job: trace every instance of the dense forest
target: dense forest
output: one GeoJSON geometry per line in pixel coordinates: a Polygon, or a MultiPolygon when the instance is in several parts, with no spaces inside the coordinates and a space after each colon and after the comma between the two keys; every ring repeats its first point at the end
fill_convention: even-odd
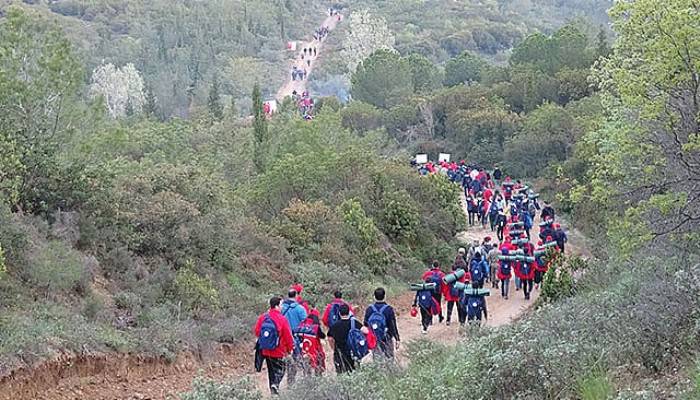
{"type": "MultiPolygon", "coordinates": [[[[396,294],[434,258],[448,265],[458,244],[455,235],[465,228],[459,188],[441,176],[419,177],[408,163],[417,151],[435,158],[441,152],[530,180],[588,239],[592,259],[565,259],[560,267],[572,279],[558,281],[532,312],[507,327],[470,332],[469,341],[449,346],[423,341],[410,343],[411,364],[395,369],[370,366],[348,376],[318,378],[285,394],[288,398],[329,399],[461,398],[467,392],[479,398],[692,399],[700,395],[700,266],[698,241],[700,154],[700,6],[692,0],[580,1],[521,0],[468,2],[447,0],[249,1],[30,0],[0,4],[0,375],[66,352],[136,353],[173,359],[184,350],[207,355],[220,343],[246,343],[252,339],[251,325],[272,294],[281,292],[292,282],[303,282],[310,301],[321,305],[335,288],[351,299],[363,299],[380,283],[396,294]],[[286,41],[308,38],[330,6],[341,8],[347,20],[328,39],[328,52],[309,82],[318,109],[312,121],[301,119],[289,98],[271,119],[262,115],[262,105],[288,79],[286,41]]],[[[245,381],[206,386],[191,399],[260,398],[245,381]]]]}

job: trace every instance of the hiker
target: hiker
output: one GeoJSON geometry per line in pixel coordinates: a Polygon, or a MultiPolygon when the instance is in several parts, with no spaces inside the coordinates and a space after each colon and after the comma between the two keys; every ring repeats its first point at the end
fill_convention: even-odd
{"type": "Polygon", "coordinates": [[[301,355],[301,364],[305,376],[309,376],[313,375],[318,376],[322,375],[326,368],[325,359],[326,357],[321,340],[327,338],[320,326],[320,313],[316,308],[312,308],[309,313],[308,317],[293,331],[293,335],[298,339],[301,355]]]}
{"type": "Polygon", "coordinates": [[[466,249],[464,248],[458,248],[458,253],[453,264],[458,268],[461,268],[467,270],[468,264],[467,265],[466,254],[466,249]]]}
{"type": "Polygon", "coordinates": [[[307,78],[307,70],[305,67],[303,70],[303,75],[302,73],[303,78],[301,79],[306,80],[307,78]]]}
{"type": "MultiPolygon", "coordinates": [[[[412,307],[414,309],[419,306],[421,317],[422,334],[427,334],[428,329],[432,324],[433,320],[433,316],[441,314],[441,310],[440,303],[434,298],[434,290],[425,289],[417,291],[412,307]]],[[[426,283],[432,283],[429,277],[422,280],[426,283]]]]}
{"type": "Polygon", "coordinates": [[[470,291],[469,290],[465,292],[464,299],[464,306],[466,310],[467,314],[467,319],[470,324],[480,325],[482,320],[482,315],[484,320],[488,320],[488,315],[485,296],[481,294],[476,294],[474,290],[470,291]]]}
{"type": "Polygon", "coordinates": [[[400,340],[395,313],[393,307],[387,304],[385,300],[386,296],[385,288],[376,288],[374,292],[375,303],[369,306],[365,313],[364,320],[364,324],[372,330],[377,341],[377,348],[373,351],[374,357],[378,356],[393,360],[395,353],[395,349],[398,349],[400,345],[400,340]]]}
{"type": "MultiPolygon", "coordinates": [[[[340,319],[331,327],[327,335],[330,346],[334,352],[334,363],[337,374],[351,372],[356,368],[356,363],[374,347],[370,338],[374,338],[372,332],[353,316],[351,314],[349,304],[341,304],[339,308],[340,319]]],[[[376,339],[374,343],[376,346],[376,339]]]]}
{"type": "Polygon", "coordinates": [[[483,288],[484,283],[485,279],[489,276],[489,268],[486,262],[482,257],[481,252],[477,250],[475,254],[473,259],[471,260],[469,272],[470,272],[470,278],[471,284],[473,289],[483,288]]]}
{"type": "Polygon", "coordinates": [[[308,53],[307,52],[307,48],[304,48],[303,51],[304,54],[308,53]]]}
{"type": "Polygon", "coordinates": [[[318,56],[317,55],[317,48],[315,47],[314,46],[313,51],[314,57],[318,56]]]}
{"type": "Polygon", "coordinates": [[[501,279],[497,276],[499,261],[498,257],[501,253],[497,245],[494,244],[488,252],[487,255],[487,261],[489,265],[489,278],[491,282],[493,288],[498,289],[498,284],[501,279]]]}
{"type": "MultiPolygon", "coordinates": [[[[530,294],[533,288],[533,282],[534,278],[535,270],[533,263],[532,263],[525,260],[521,261],[517,261],[515,264],[515,275],[519,278],[521,282],[525,300],[530,300],[530,294]]],[[[533,257],[533,253],[527,245],[523,250],[525,250],[525,255],[529,257],[533,257]]],[[[531,243],[527,243],[531,245],[532,247],[531,243]]]]}
{"type": "MultiPolygon", "coordinates": [[[[445,275],[444,273],[440,268],[439,263],[436,259],[432,264],[431,268],[425,272],[422,276],[422,281],[430,283],[435,283],[436,287],[432,294],[438,306],[439,323],[441,323],[444,319],[441,308],[442,294],[444,290],[443,287],[444,284],[443,279],[445,275]]],[[[432,316],[431,319],[432,322],[432,316]]]]}
{"type": "Polygon", "coordinates": [[[279,386],[284,376],[286,367],[285,359],[294,349],[294,340],[288,322],[280,311],[282,299],[274,295],[269,302],[270,307],[269,311],[261,315],[258,319],[254,330],[257,340],[256,346],[261,352],[267,366],[269,386],[271,393],[276,396],[279,392],[279,386]]]}
{"type": "MultiPolygon", "coordinates": [[[[292,332],[296,330],[301,323],[307,318],[307,311],[296,301],[297,295],[297,291],[291,288],[288,292],[288,298],[283,303],[281,312],[288,322],[292,332]]],[[[292,361],[288,365],[288,372],[287,377],[289,386],[293,384],[298,371],[301,366],[301,353],[299,348],[296,348],[293,354],[292,361]]]]}
{"type": "Polygon", "coordinates": [[[350,308],[352,316],[352,308],[350,304],[346,302],[342,299],[342,292],[338,290],[334,292],[334,300],[326,306],[322,319],[323,322],[326,327],[331,328],[334,324],[340,320],[340,308],[342,305],[346,305],[350,308]]]}
{"type": "Polygon", "coordinates": [[[448,327],[451,323],[451,318],[453,310],[456,304],[458,320],[461,326],[464,326],[466,319],[466,313],[463,307],[462,298],[463,290],[458,290],[455,286],[456,282],[465,283],[469,280],[469,273],[465,267],[461,267],[456,265],[452,265],[452,272],[462,269],[465,270],[465,275],[460,278],[455,282],[451,283],[444,286],[444,294],[447,304],[446,324],[448,327]]]}
{"type": "Polygon", "coordinates": [[[494,198],[489,207],[488,213],[490,228],[491,231],[494,232],[496,227],[497,221],[498,219],[499,207],[502,201],[502,197],[499,191],[496,191],[494,198]]]}
{"type": "Polygon", "coordinates": [[[307,318],[311,311],[311,308],[308,302],[302,298],[301,294],[303,290],[304,289],[302,285],[298,283],[294,283],[290,288],[290,290],[293,290],[297,292],[296,302],[303,307],[307,314],[307,318]]]}
{"type": "Polygon", "coordinates": [[[310,67],[311,65],[311,60],[309,59],[305,62],[307,62],[307,66],[310,67]]]}
{"type": "Polygon", "coordinates": [[[470,192],[466,198],[468,217],[468,222],[469,226],[473,226],[478,212],[477,206],[478,207],[476,200],[473,196],[470,190],[470,192]]]}
{"type": "MultiPolygon", "coordinates": [[[[502,298],[508,299],[509,290],[509,286],[510,280],[512,276],[512,263],[507,260],[500,260],[498,266],[497,278],[501,281],[501,294],[502,298]]],[[[509,250],[504,248],[499,252],[504,256],[509,256],[509,250]]]]}
{"type": "Polygon", "coordinates": [[[540,218],[543,222],[544,221],[548,219],[555,220],[555,212],[553,208],[548,201],[544,201],[544,206],[541,211],[540,218]]]}
{"type": "Polygon", "coordinates": [[[496,186],[500,186],[502,177],[502,172],[498,165],[496,166],[493,172],[492,176],[495,182],[494,182],[496,186]]]}
{"type": "Polygon", "coordinates": [[[568,238],[566,234],[562,228],[561,227],[559,223],[555,223],[554,225],[553,223],[554,233],[553,237],[556,242],[557,242],[557,246],[563,255],[565,251],[565,244],[568,240],[568,238]]]}
{"type": "Polygon", "coordinates": [[[535,272],[534,277],[535,289],[538,290],[541,283],[542,283],[544,275],[547,271],[549,267],[549,263],[546,259],[546,249],[543,245],[543,241],[539,241],[536,248],[535,253],[535,272]]]}

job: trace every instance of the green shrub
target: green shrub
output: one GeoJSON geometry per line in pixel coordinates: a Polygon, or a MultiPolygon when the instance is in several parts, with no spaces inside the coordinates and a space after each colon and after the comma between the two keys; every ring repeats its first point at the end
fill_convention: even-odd
{"type": "Polygon", "coordinates": [[[380,233],[371,217],[368,217],[363,208],[361,203],[356,199],[347,199],[338,207],[346,227],[359,239],[355,247],[358,249],[364,249],[377,246],[380,233]]]}
{"type": "Polygon", "coordinates": [[[0,244],[0,280],[2,280],[7,271],[5,263],[6,262],[5,257],[4,251],[3,250],[1,242],[0,244]]]}
{"type": "Polygon", "coordinates": [[[388,193],[384,199],[384,207],[382,219],[383,230],[392,239],[408,241],[415,239],[420,221],[420,215],[413,201],[406,190],[399,190],[391,193],[388,193]]]}
{"type": "Polygon", "coordinates": [[[28,279],[37,287],[43,290],[48,294],[55,294],[66,293],[72,291],[81,291],[81,282],[85,277],[86,272],[83,263],[83,259],[80,253],[68,247],[62,242],[54,240],[49,242],[45,245],[40,246],[31,257],[31,264],[25,272],[28,279]]]}
{"type": "Polygon", "coordinates": [[[247,378],[231,382],[227,382],[221,383],[212,381],[208,381],[200,377],[194,380],[192,391],[180,394],[181,400],[260,400],[263,398],[261,393],[257,390],[253,382],[247,378]]]}
{"type": "Polygon", "coordinates": [[[608,400],[613,394],[614,390],[606,372],[601,367],[595,367],[586,375],[578,381],[578,391],[581,400],[608,400]]]}
{"type": "Polygon", "coordinates": [[[219,308],[220,304],[219,293],[209,278],[201,276],[194,271],[192,264],[189,264],[177,272],[175,279],[175,287],[177,298],[183,305],[185,309],[196,313],[202,310],[215,310],[219,308]]]}

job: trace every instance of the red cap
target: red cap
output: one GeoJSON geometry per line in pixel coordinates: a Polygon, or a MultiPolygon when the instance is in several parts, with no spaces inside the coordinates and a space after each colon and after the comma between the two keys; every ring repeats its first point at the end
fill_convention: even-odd
{"type": "Polygon", "coordinates": [[[554,225],[553,225],[555,229],[559,229],[560,228],[560,224],[558,223],[554,223],[554,225]]]}
{"type": "Polygon", "coordinates": [[[303,286],[297,282],[290,287],[290,289],[296,291],[298,295],[299,294],[303,291],[303,286]]]}

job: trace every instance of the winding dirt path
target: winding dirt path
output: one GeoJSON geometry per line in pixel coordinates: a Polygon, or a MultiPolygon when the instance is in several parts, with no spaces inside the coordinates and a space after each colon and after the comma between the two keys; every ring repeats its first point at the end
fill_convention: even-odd
{"type": "MultiPolygon", "coordinates": [[[[300,94],[307,90],[307,83],[316,65],[317,61],[321,56],[325,42],[325,38],[319,41],[311,37],[310,41],[298,42],[297,52],[295,54],[295,58],[289,62],[287,70],[288,81],[280,88],[276,95],[276,99],[280,101],[286,97],[291,96],[293,91],[295,91],[300,94]],[[307,69],[307,78],[303,80],[291,80],[291,72],[294,66],[301,70],[307,69]],[[303,48],[316,48],[316,55],[312,56],[306,55],[302,60],[303,48]],[[307,64],[307,60],[311,61],[310,65],[307,64]]],[[[338,18],[343,19],[343,14],[336,16],[327,16],[320,26],[328,28],[330,34],[336,27],[338,23],[338,18]]]]}

